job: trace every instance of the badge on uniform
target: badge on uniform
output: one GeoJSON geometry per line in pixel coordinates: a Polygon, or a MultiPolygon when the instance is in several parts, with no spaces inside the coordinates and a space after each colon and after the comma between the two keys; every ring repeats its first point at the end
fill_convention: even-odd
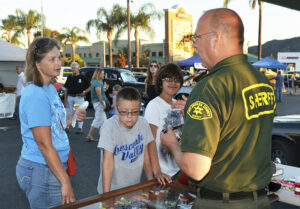
{"type": "Polygon", "coordinates": [[[212,118],[212,112],[210,107],[205,103],[201,101],[197,101],[193,103],[188,107],[187,113],[192,119],[201,120],[208,119],[212,118]]]}
{"type": "Polygon", "coordinates": [[[78,83],[82,83],[81,77],[79,80],[78,78],[78,83]]]}

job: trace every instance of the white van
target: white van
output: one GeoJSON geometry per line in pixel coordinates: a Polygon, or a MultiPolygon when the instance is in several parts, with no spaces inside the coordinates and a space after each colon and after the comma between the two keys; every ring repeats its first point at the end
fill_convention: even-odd
{"type": "Polygon", "coordinates": [[[61,69],[60,74],[57,78],[57,83],[62,84],[64,85],[66,81],[68,76],[73,74],[72,69],[71,71],[71,67],[66,67],[62,66],[61,69]]]}

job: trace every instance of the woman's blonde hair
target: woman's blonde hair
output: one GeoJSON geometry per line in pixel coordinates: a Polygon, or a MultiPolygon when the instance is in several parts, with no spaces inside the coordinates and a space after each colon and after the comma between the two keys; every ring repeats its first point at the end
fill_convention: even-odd
{"type": "MultiPolygon", "coordinates": [[[[26,58],[26,63],[25,72],[26,80],[27,82],[32,81],[33,81],[35,85],[39,86],[43,86],[42,76],[41,75],[36,66],[36,62],[41,62],[41,60],[45,57],[47,53],[53,49],[55,46],[59,49],[61,48],[60,47],[56,40],[51,38],[39,38],[32,42],[29,47],[27,51],[26,58]]],[[[51,82],[55,82],[55,79],[51,81],[51,82]]]]}
{"type": "Polygon", "coordinates": [[[99,80],[100,74],[105,70],[101,69],[99,69],[99,68],[95,70],[91,79],[91,82],[95,80],[99,80]]]}

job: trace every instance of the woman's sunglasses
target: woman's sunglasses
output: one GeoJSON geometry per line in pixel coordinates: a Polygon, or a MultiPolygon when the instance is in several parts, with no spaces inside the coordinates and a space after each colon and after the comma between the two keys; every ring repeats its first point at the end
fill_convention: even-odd
{"type": "Polygon", "coordinates": [[[48,38],[40,38],[37,42],[35,46],[34,59],[36,59],[36,55],[37,55],[39,49],[44,47],[49,43],[50,39],[48,38]]]}
{"type": "Polygon", "coordinates": [[[159,66],[155,64],[150,64],[150,68],[151,67],[157,68],[159,66]]]}

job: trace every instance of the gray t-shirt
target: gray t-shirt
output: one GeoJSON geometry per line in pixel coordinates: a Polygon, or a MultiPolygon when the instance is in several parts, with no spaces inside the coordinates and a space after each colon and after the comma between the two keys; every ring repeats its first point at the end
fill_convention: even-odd
{"type": "Polygon", "coordinates": [[[148,123],[144,118],[139,116],[137,121],[134,126],[130,129],[125,128],[120,124],[118,115],[114,115],[114,116],[107,120],[104,124],[101,129],[100,139],[98,145],[101,150],[100,159],[100,173],[97,190],[99,194],[103,194],[102,179],[102,171],[103,153],[103,149],[113,153],[114,155],[114,165],[111,183],[111,191],[117,189],[129,186],[135,184],[140,183],[141,178],[143,169],[144,157],[144,151],[145,147],[149,142],[153,141],[153,136],[148,123]]]}

